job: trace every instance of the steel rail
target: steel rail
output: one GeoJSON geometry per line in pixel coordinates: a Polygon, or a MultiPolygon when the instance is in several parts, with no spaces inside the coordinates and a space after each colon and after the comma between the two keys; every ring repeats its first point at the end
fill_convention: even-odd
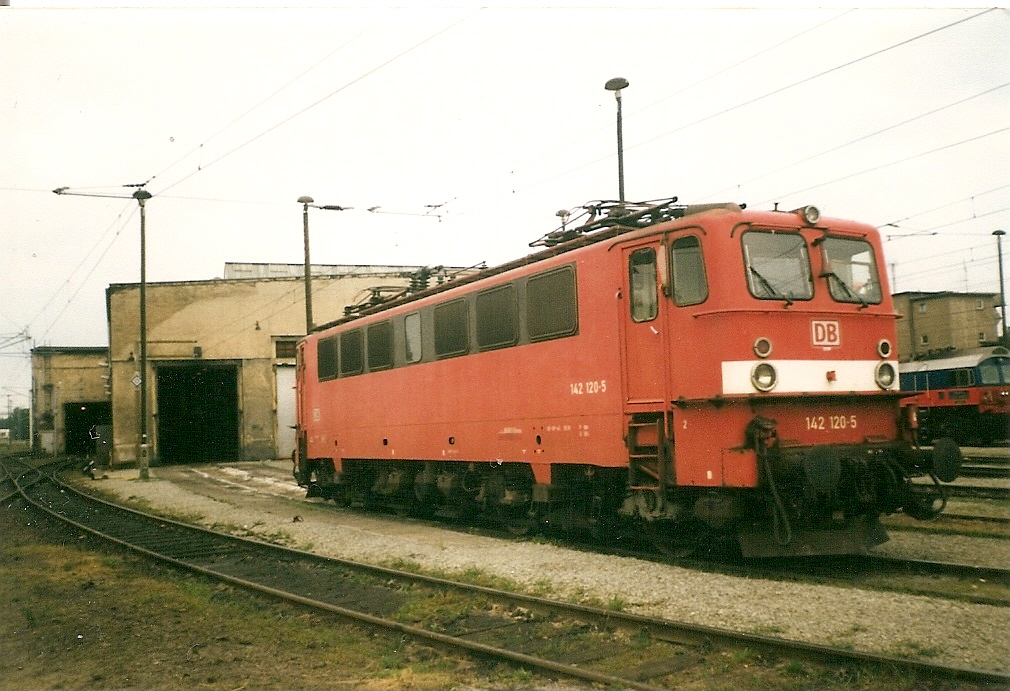
{"type": "MultiPolygon", "coordinates": [[[[87,501],[105,505],[164,525],[201,533],[303,559],[336,564],[366,572],[488,595],[499,600],[552,611],[564,612],[592,622],[647,630],[661,640],[674,640],[752,648],[832,663],[844,662],[880,665],[907,670],[912,673],[1010,685],[1010,674],[938,664],[745,633],[568,603],[563,603],[535,596],[514,593],[340,559],[336,559],[214,531],[148,514],[79,492],[70,486],[49,478],[64,491],[70,491],[87,501]]],[[[23,492],[25,499],[41,510],[74,527],[160,561],[275,597],[444,645],[450,645],[482,655],[488,655],[581,679],[630,688],[653,688],[637,680],[622,678],[475,642],[386,619],[286,591],[187,562],[103,533],[37,502],[23,492]]]]}

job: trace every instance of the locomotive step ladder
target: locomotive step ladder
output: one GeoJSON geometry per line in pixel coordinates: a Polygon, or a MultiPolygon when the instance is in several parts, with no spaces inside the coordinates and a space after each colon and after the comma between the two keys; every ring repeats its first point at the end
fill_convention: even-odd
{"type": "Polygon", "coordinates": [[[658,490],[673,484],[672,445],[666,430],[666,414],[656,416],[652,415],[647,418],[637,416],[629,422],[626,440],[629,456],[629,466],[628,484],[630,490],[658,490]]]}

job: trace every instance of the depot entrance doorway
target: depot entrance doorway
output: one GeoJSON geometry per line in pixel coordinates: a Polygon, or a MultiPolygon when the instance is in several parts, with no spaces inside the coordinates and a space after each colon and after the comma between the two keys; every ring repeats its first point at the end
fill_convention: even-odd
{"type": "Polygon", "coordinates": [[[238,461],[239,440],[238,365],[231,363],[181,363],[163,363],[156,367],[157,389],[157,444],[159,462],[169,464],[214,461],[238,461]]]}

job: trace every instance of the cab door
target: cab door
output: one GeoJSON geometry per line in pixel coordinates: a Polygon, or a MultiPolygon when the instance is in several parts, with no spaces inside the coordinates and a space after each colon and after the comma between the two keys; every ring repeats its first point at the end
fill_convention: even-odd
{"type": "Polygon", "coordinates": [[[625,297],[621,320],[625,402],[629,412],[661,409],[667,397],[668,365],[667,350],[668,337],[664,332],[667,307],[661,291],[661,274],[665,273],[664,248],[658,241],[650,244],[627,247],[623,249],[624,279],[623,293],[625,297]]]}

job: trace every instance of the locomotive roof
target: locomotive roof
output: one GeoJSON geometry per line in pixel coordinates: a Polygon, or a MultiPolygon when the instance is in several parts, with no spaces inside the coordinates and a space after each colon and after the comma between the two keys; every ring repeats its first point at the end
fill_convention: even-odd
{"type": "Polygon", "coordinates": [[[1000,346],[988,348],[979,348],[945,357],[927,360],[920,360],[901,363],[900,370],[904,372],[923,372],[976,367],[984,360],[994,357],[1005,357],[1010,356],[1010,350],[1000,346]]]}
{"type": "MultiPolygon", "coordinates": [[[[315,327],[313,331],[317,332],[372,314],[521,267],[623,234],[687,216],[717,209],[740,211],[746,206],[733,203],[721,203],[690,205],[677,204],[677,197],[642,202],[623,202],[608,200],[590,202],[580,207],[577,218],[582,224],[569,226],[566,222],[559,228],[530,243],[530,247],[545,247],[546,249],[503,264],[463,275],[436,286],[415,291],[407,288],[379,303],[356,308],[346,308],[355,311],[346,316],[315,327]]],[[[567,212],[558,212],[559,217],[567,220],[571,214],[567,212]]]]}

